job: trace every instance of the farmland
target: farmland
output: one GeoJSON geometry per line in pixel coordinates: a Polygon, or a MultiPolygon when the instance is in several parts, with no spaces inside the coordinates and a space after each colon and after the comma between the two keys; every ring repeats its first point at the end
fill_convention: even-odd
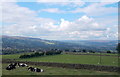
{"type": "MultiPolygon", "coordinates": [[[[5,69],[8,64],[3,64],[3,65],[2,69],[3,67],[2,74],[5,75],[118,75],[118,73],[112,72],[104,72],[89,70],[77,69],[73,69],[63,68],[53,67],[39,66],[34,66],[32,67],[36,67],[44,69],[44,72],[41,73],[31,72],[27,70],[27,67],[23,67],[21,68],[17,67],[15,70],[9,71],[5,69]]],[[[32,66],[31,64],[30,66],[32,66]]]]}
{"type": "Polygon", "coordinates": [[[19,61],[25,61],[40,62],[50,62],[65,63],[80,64],[90,64],[101,65],[114,66],[118,66],[118,57],[112,56],[101,56],[101,64],[99,64],[100,60],[100,56],[86,55],[78,55],[64,54],[59,55],[47,56],[38,57],[23,59],[19,59],[20,54],[19,56],[19,54],[16,54],[12,55],[3,55],[3,59],[15,59],[19,61]]]}
{"type": "MultiPolygon", "coordinates": [[[[114,66],[118,66],[118,59],[117,61],[118,57],[117,58],[116,54],[105,54],[108,55],[113,55],[111,56],[101,56],[101,64],[97,64],[100,62],[100,56],[94,55],[82,55],[68,54],[62,53],[64,54],[56,55],[52,55],[48,56],[44,55],[46,56],[36,57],[30,58],[20,59],[19,56],[25,54],[32,54],[30,53],[21,53],[23,54],[18,54],[6,55],[2,55],[2,59],[14,59],[18,61],[22,61],[35,62],[48,62],[63,63],[78,64],[88,64],[101,65],[114,66]]],[[[18,68],[14,70],[8,72],[5,68],[6,68],[8,64],[4,63],[1,65],[3,66],[2,69],[2,74],[5,75],[118,75],[118,73],[117,72],[113,72],[97,71],[93,70],[81,69],[73,69],[69,68],[55,67],[48,66],[34,65],[29,65],[31,66],[41,68],[45,70],[45,71],[41,73],[31,72],[27,70],[27,67],[20,68],[16,67],[18,68]]]]}

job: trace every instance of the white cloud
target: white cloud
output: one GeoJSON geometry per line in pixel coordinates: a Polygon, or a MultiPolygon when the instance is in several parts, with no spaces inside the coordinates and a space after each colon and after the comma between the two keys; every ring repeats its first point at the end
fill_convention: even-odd
{"type": "Polygon", "coordinates": [[[77,1],[79,0],[37,0],[38,3],[46,3],[46,5],[53,5],[66,6],[75,7],[82,6],[86,3],[85,2],[81,0],[77,1]]]}
{"type": "Polygon", "coordinates": [[[118,2],[120,0],[37,0],[37,2],[118,2]]]}
{"type": "Polygon", "coordinates": [[[3,15],[2,22],[9,23],[20,24],[21,25],[25,24],[30,25],[34,25],[36,23],[38,25],[39,25],[46,22],[52,22],[50,21],[54,22],[55,21],[49,18],[41,18],[37,17],[37,12],[35,11],[30,10],[30,9],[25,7],[21,7],[17,5],[14,3],[10,3],[12,2],[8,3],[4,3],[2,9],[3,7],[2,13],[3,13],[2,17],[3,15]]]}
{"type": "Polygon", "coordinates": [[[17,2],[17,0],[0,0],[0,2],[17,2]]]}
{"type": "Polygon", "coordinates": [[[60,25],[54,25],[54,23],[49,23],[49,25],[43,25],[46,26],[42,28],[49,30],[50,31],[52,32],[49,34],[51,36],[52,35],[54,36],[50,38],[53,39],[60,39],[58,40],[63,39],[75,39],[73,40],[78,39],[76,40],[85,39],[98,39],[96,40],[100,39],[104,39],[102,38],[106,39],[111,39],[111,38],[114,39],[116,38],[117,34],[115,34],[117,27],[115,26],[108,28],[110,27],[100,25],[100,24],[96,22],[93,18],[89,18],[88,16],[82,16],[82,17],[77,20],[76,20],[72,22],[62,19],[61,18],[61,22],[60,25]],[[112,29],[116,30],[112,32],[112,29]],[[111,36],[111,37],[110,37],[108,38],[108,36],[111,36]]]}
{"type": "Polygon", "coordinates": [[[96,2],[98,3],[92,2],[91,3],[91,4],[85,7],[80,7],[83,6],[87,3],[83,2],[50,2],[52,3],[47,3],[45,4],[49,6],[52,5],[52,6],[55,5],[55,6],[58,5],[67,6],[77,8],[74,10],[68,10],[70,11],[61,10],[58,8],[49,8],[40,10],[40,12],[43,11],[54,13],[84,13],[89,16],[98,16],[99,14],[99,16],[111,14],[116,13],[118,13],[118,8],[116,7],[105,7],[105,5],[107,5],[112,4],[117,2],[98,2],[100,3],[96,2]]]}
{"type": "Polygon", "coordinates": [[[58,23],[54,20],[47,18],[43,18],[37,17],[37,12],[36,12],[24,7],[21,7],[17,5],[14,3],[7,3],[3,4],[3,22],[6,23],[8,23],[3,26],[3,34],[8,35],[17,35],[28,36],[39,37],[47,39],[55,39],[60,40],[67,39],[71,40],[70,39],[78,40],[85,39],[104,39],[102,38],[110,39],[112,35],[112,39],[115,39],[117,35],[116,30],[117,27],[116,26],[110,27],[102,25],[96,21],[95,20],[94,18],[89,17],[85,15],[81,17],[76,20],[72,21],[64,20],[66,19],[61,19],[60,23],[57,25],[54,24],[58,23]],[[10,7],[12,8],[9,8],[10,7]],[[113,29],[115,30],[112,30],[113,29]]]}
{"type": "Polygon", "coordinates": [[[44,11],[44,12],[57,13],[64,13],[66,11],[63,11],[57,8],[49,8],[45,9],[42,9],[38,11],[40,12],[44,11]]]}
{"type": "Polygon", "coordinates": [[[35,15],[36,17],[36,12],[34,11],[29,10],[29,9],[24,7],[20,7],[14,3],[12,2],[13,3],[10,2],[8,3],[3,3],[2,8],[4,9],[2,11],[3,15],[2,13],[3,17],[3,23],[4,21],[7,22],[18,22],[28,20],[32,20],[35,15]],[[31,16],[31,17],[30,18],[30,16],[31,16]]]}
{"type": "Polygon", "coordinates": [[[36,31],[36,27],[35,25],[39,26],[43,24],[44,23],[54,22],[55,21],[49,18],[41,18],[37,17],[37,12],[36,12],[24,7],[21,7],[17,5],[14,3],[8,2],[10,3],[4,3],[2,9],[3,7],[2,14],[3,12],[2,18],[3,16],[2,21],[4,23],[8,23],[4,25],[3,26],[3,34],[14,35],[18,35],[16,34],[20,35],[24,34],[23,35],[27,34],[25,35],[32,33],[34,33],[34,31],[38,32],[36,31]]]}
{"type": "Polygon", "coordinates": [[[101,15],[105,15],[113,13],[117,13],[118,12],[118,8],[114,7],[104,7],[104,5],[108,4],[112,4],[110,3],[94,3],[86,7],[82,8],[77,8],[77,9],[70,12],[74,13],[82,13],[82,12],[90,16],[96,16],[101,15]]]}
{"type": "Polygon", "coordinates": [[[37,2],[84,2],[81,0],[77,1],[79,0],[37,0],[37,2]]]}
{"type": "Polygon", "coordinates": [[[100,0],[100,2],[119,2],[119,0],[100,0]]]}

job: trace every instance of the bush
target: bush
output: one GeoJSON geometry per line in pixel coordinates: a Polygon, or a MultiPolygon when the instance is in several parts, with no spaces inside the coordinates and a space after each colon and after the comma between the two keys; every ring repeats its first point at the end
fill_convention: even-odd
{"type": "Polygon", "coordinates": [[[49,51],[45,53],[43,52],[36,52],[32,54],[28,55],[25,54],[20,56],[19,58],[26,58],[37,57],[47,55],[54,55],[61,54],[62,51],[49,51]]]}
{"type": "Polygon", "coordinates": [[[107,51],[107,53],[111,53],[111,51],[107,51]]]}
{"type": "Polygon", "coordinates": [[[118,52],[119,55],[120,53],[120,43],[118,43],[118,45],[116,49],[118,52]]]}
{"type": "Polygon", "coordinates": [[[86,52],[86,50],[84,49],[81,51],[86,52]]]}
{"type": "Polygon", "coordinates": [[[30,55],[22,55],[18,58],[30,58],[30,55]]]}
{"type": "Polygon", "coordinates": [[[50,51],[46,52],[46,55],[54,55],[61,54],[62,51],[50,51]]]}
{"type": "Polygon", "coordinates": [[[44,56],[44,52],[39,52],[41,53],[38,52],[33,53],[35,54],[25,55],[25,54],[20,56],[19,58],[29,58],[33,57],[44,56]]]}

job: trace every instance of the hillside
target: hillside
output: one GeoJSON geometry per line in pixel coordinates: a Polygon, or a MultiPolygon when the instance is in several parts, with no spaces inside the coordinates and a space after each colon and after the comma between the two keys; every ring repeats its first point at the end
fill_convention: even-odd
{"type": "MultiPolygon", "coordinates": [[[[16,36],[2,36],[2,48],[4,53],[4,50],[12,49],[27,50],[43,50],[58,49],[64,50],[67,49],[72,50],[76,49],[80,49],[83,50],[81,49],[92,50],[96,51],[103,50],[115,50],[117,45],[117,41],[110,41],[104,42],[106,41],[102,42],[104,41],[88,41],[90,40],[82,41],[69,41],[71,40],[67,41],[69,40],[65,41],[66,40],[62,41],[48,40],[37,38],[24,37],[16,36]]],[[[20,52],[24,52],[26,51],[22,51],[20,52]]],[[[6,52],[8,52],[7,50],[6,52]]]]}
{"type": "Polygon", "coordinates": [[[83,48],[88,48],[90,47],[75,44],[71,43],[61,42],[61,41],[47,40],[42,39],[38,38],[23,37],[15,36],[2,36],[2,47],[5,48],[9,48],[24,49],[50,49],[54,48],[63,49],[68,49],[83,48]]]}
{"type": "Polygon", "coordinates": [[[95,48],[99,50],[116,50],[116,49],[118,42],[117,40],[64,40],[64,42],[76,44],[80,45],[87,46],[95,48]]]}

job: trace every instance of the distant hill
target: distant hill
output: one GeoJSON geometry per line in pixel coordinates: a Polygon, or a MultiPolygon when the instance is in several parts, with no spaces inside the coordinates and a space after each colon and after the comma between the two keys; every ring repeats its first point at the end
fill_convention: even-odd
{"type": "Polygon", "coordinates": [[[80,45],[87,46],[95,48],[99,50],[116,50],[117,44],[118,44],[118,40],[63,40],[64,42],[76,44],[80,45]]]}
{"type": "Polygon", "coordinates": [[[81,41],[77,40],[78,41],[68,40],[58,41],[52,40],[48,40],[37,38],[24,37],[16,36],[2,36],[2,48],[5,49],[30,49],[34,50],[39,49],[44,50],[55,49],[59,49],[63,50],[68,49],[70,50],[79,49],[96,50],[94,51],[105,50],[115,50],[117,45],[117,41],[116,40],[108,41],[103,40],[105,41],[102,41],[98,40],[100,41],[85,40],[81,41]]]}
{"type": "Polygon", "coordinates": [[[2,36],[2,47],[5,48],[10,48],[25,49],[50,49],[54,48],[63,49],[68,49],[83,48],[89,48],[89,47],[76,44],[64,42],[51,40],[47,40],[38,38],[22,37],[18,36],[2,36]]]}

